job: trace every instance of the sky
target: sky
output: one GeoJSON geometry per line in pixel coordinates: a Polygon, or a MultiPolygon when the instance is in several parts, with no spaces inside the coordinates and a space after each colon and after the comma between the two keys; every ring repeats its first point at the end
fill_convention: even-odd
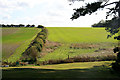
{"type": "MultiPolygon", "coordinates": [[[[91,25],[98,22],[103,19],[104,21],[106,18],[106,9],[104,10],[100,10],[96,12],[98,13],[94,13],[91,15],[87,15],[79,18],[72,21],[70,18],[71,18],[73,13],[74,13],[73,9],[75,8],[79,8],[80,6],[85,5],[83,1],[79,2],[72,3],[72,5],[68,5],[72,2],[68,2],[68,0],[0,0],[0,24],[25,24],[25,25],[29,24],[42,25],[46,27],[91,27],[91,25]]],[[[86,0],[89,2],[95,0],[86,0]]],[[[110,0],[112,1],[114,0],[110,0]]],[[[111,19],[110,17],[109,19],[111,19]]]]}

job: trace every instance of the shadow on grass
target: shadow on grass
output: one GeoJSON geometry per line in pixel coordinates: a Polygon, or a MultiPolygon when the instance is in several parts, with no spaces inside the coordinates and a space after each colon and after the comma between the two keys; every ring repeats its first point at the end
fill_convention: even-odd
{"type": "Polygon", "coordinates": [[[79,68],[75,69],[62,69],[64,70],[60,69],[42,69],[38,68],[40,69],[35,68],[37,69],[33,68],[15,68],[7,69],[3,69],[3,74],[2,72],[3,78],[47,78],[45,79],[50,78],[50,79],[55,78],[59,78],[57,79],[62,78],[70,78],[68,79],[72,78],[70,79],[75,78],[120,78],[120,73],[113,72],[110,68],[102,65],[103,66],[95,66],[91,68],[87,68],[83,69],[79,68]]]}

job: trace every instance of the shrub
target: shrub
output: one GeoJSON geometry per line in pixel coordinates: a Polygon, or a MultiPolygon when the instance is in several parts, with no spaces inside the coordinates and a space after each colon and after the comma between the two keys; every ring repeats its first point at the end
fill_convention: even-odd
{"type": "Polygon", "coordinates": [[[44,26],[40,25],[38,25],[37,28],[44,28],[44,26]]]}
{"type": "Polygon", "coordinates": [[[36,47],[39,52],[42,50],[42,46],[40,44],[36,43],[34,43],[33,46],[37,46],[36,47]]]}
{"type": "Polygon", "coordinates": [[[35,43],[40,44],[44,45],[42,44],[44,44],[44,40],[38,37],[36,37],[32,45],[35,43]]]}
{"type": "Polygon", "coordinates": [[[44,32],[40,32],[39,34],[38,32],[38,35],[42,35],[46,36],[48,35],[44,32]]]}
{"type": "Polygon", "coordinates": [[[42,38],[40,39],[45,40],[47,38],[43,35],[38,35],[38,38],[42,38]]]}
{"type": "Polygon", "coordinates": [[[36,46],[31,46],[29,50],[30,54],[30,55],[33,59],[37,57],[38,55],[37,56],[38,51],[36,46]]]}

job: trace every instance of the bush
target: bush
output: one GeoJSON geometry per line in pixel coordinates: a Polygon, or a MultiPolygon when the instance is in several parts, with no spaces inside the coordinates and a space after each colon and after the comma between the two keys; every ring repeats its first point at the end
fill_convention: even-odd
{"type": "Polygon", "coordinates": [[[37,46],[36,47],[39,52],[42,50],[42,45],[38,44],[39,43],[34,43],[33,46],[37,46]]]}
{"type": "Polygon", "coordinates": [[[43,35],[38,35],[38,39],[39,37],[40,39],[45,40],[47,38],[43,35]]]}
{"type": "Polygon", "coordinates": [[[38,52],[37,47],[35,46],[31,46],[29,49],[30,55],[34,60],[38,55],[37,56],[38,52]]]}
{"type": "Polygon", "coordinates": [[[48,31],[46,28],[42,28],[42,31],[40,32],[45,32],[47,35],[48,31]]]}
{"type": "Polygon", "coordinates": [[[38,25],[37,28],[44,28],[44,26],[40,25],[38,25]]]}
{"type": "Polygon", "coordinates": [[[41,32],[37,34],[40,35],[44,35],[46,38],[47,34],[45,32],[41,32]]]}

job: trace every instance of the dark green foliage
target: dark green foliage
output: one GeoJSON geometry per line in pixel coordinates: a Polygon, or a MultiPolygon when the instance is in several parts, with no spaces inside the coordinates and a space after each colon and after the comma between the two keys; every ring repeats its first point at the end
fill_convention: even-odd
{"type": "Polygon", "coordinates": [[[88,3],[87,2],[86,6],[78,8],[79,9],[74,9],[75,11],[71,18],[69,18],[73,20],[79,18],[81,16],[85,16],[87,14],[91,15],[91,14],[95,12],[100,8],[103,8],[101,6],[102,2],[93,2],[95,3],[90,3],[92,4],[88,3]]]}
{"type": "Polygon", "coordinates": [[[42,35],[46,36],[48,35],[44,32],[41,32],[37,34],[39,35],[37,36],[42,35]]]}
{"type": "Polygon", "coordinates": [[[117,34],[119,35],[114,37],[114,39],[120,40],[119,39],[118,37],[120,35],[118,34],[119,32],[119,21],[120,19],[116,18],[113,18],[113,19],[106,22],[105,25],[106,25],[105,30],[111,34],[107,36],[107,38],[111,37],[116,34],[117,34]]]}
{"type": "Polygon", "coordinates": [[[120,70],[120,63],[114,62],[116,63],[112,63],[112,67],[114,70],[119,72],[120,70]]]}
{"type": "Polygon", "coordinates": [[[43,32],[47,34],[48,34],[48,32],[47,28],[42,28],[42,31],[40,32],[43,32]]]}
{"type": "Polygon", "coordinates": [[[37,46],[31,46],[29,49],[30,54],[31,58],[35,59],[38,55],[37,56],[38,52],[37,46]]]}
{"type": "Polygon", "coordinates": [[[92,27],[107,27],[107,26],[110,22],[112,20],[105,20],[107,21],[102,20],[101,21],[92,25],[92,27]]]}
{"type": "MultiPolygon", "coordinates": [[[[75,11],[71,18],[69,18],[73,20],[79,18],[81,16],[85,16],[87,14],[91,15],[91,14],[95,12],[99,9],[104,8],[109,5],[114,4],[116,4],[115,7],[111,8],[107,8],[110,10],[107,12],[107,14],[106,18],[112,14],[114,14],[114,18],[115,17],[117,12],[118,12],[119,5],[119,1],[114,2],[107,4],[109,0],[104,3],[106,4],[101,4],[104,2],[100,1],[99,1],[91,3],[86,3],[86,6],[83,6],[79,8],[75,9],[72,10],[76,10],[75,11]]],[[[73,2],[77,0],[72,0],[72,2],[73,2]]],[[[77,1],[81,1],[79,0],[78,0],[77,1]]]]}
{"type": "Polygon", "coordinates": [[[44,44],[46,41],[46,37],[43,35],[39,35],[38,37],[43,40],[44,44]]]}
{"type": "Polygon", "coordinates": [[[36,37],[34,40],[33,44],[36,43],[43,44],[43,39],[39,37],[36,37]]]}
{"type": "Polygon", "coordinates": [[[16,25],[10,24],[12,25],[7,24],[7,25],[4,24],[0,24],[0,27],[35,27],[34,23],[33,25],[28,25],[30,24],[26,25],[22,24],[16,25]]]}
{"type": "Polygon", "coordinates": [[[32,45],[35,46],[36,46],[37,49],[40,53],[42,49],[42,47],[44,45],[41,44],[36,43],[32,45]],[[41,47],[41,45],[42,45],[42,46],[41,47]]]}
{"type": "Polygon", "coordinates": [[[116,47],[113,49],[114,53],[117,53],[117,59],[115,63],[112,63],[112,68],[116,71],[120,71],[120,47],[116,47]]]}
{"type": "Polygon", "coordinates": [[[38,25],[37,28],[44,28],[44,26],[40,25],[38,25]]]}

